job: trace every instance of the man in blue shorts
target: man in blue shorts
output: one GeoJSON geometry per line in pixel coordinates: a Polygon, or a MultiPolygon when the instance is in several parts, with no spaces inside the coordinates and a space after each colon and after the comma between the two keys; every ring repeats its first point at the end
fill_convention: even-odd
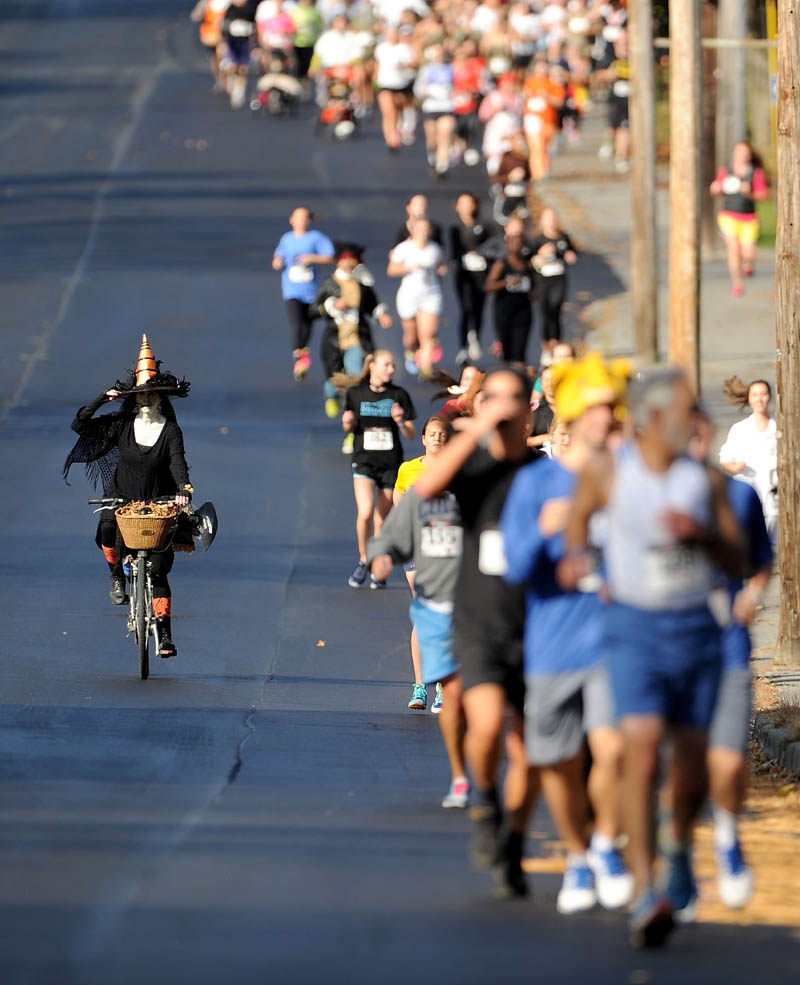
{"type": "Polygon", "coordinates": [[[614,408],[624,384],[595,352],[578,362],[563,363],[553,369],[556,415],[566,427],[567,441],[557,459],[541,458],[517,472],[501,517],[508,569],[504,578],[513,584],[526,585],[524,652],[526,685],[525,738],[531,764],[540,768],[542,787],[560,837],[567,847],[567,867],[557,902],[559,913],[571,914],[587,910],[597,902],[613,910],[630,903],[634,883],[614,843],[619,833],[619,779],[623,744],[615,725],[615,713],[608,672],[602,659],[603,607],[597,594],[600,578],[584,579],[576,591],[563,591],[556,579],[556,567],[564,555],[564,533],[578,472],[593,454],[603,449],[614,422],[614,408]],[[587,735],[593,761],[587,787],[595,818],[594,834],[588,844],[583,747],[587,735]]]}
{"type": "Polygon", "coordinates": [[[705,799],[707,738],[721,674],[720,629],[707,606],[716,567],[736,575],[743,566],[743,538],[728,501],[724,477],[689,458],[686,452],[695,427],[695,400],[683,371],[675,367],[660,367],[638,375],[627,389],[634,436],[615,453],[597,452],[581,472],[567,529],[567,554],[558,568],[561,586],[572,590],[594,567],[589,551],[589,523],[595,512],[604,511],[604,559],[611,603],[606,607],[604,646],[624,745],[622,819],[629,841],[629,860],[637,894],[628,924],[632,946],[659,946],[673,927],[672,911],[689,903],[693,886],[690,855],[693,823],[705,799]],[[655,886],[654,804],[660,749],[669,727],[673,738],[672,828],[665,887],[655,886]]]}

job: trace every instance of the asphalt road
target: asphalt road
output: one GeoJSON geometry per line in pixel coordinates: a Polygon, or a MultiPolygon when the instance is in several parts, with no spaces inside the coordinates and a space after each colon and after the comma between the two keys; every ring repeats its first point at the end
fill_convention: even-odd
{"type": "MultiPolygon", "coordinates": [[[[434,186],[425,174],[421,149],[394,159],[384,153],[373,122],[356,144],[315,141],[308,120],[272,122],[232,113],[211,88],[184,0],[5,0],[0,9],[0,308],[2,312],[0,569],[2,596],[0,691],[0,981],[5,985],[77,985],[437,981],[715,983],[796,981],[798,946],[783,929],[701,927],[683,931],[663,955],[630,955],[621,918],[600,913],[567,922],[553,911],[559,877],[535,876],[531,902],[491,903],[486,880],[466,864],[467,819],[439,809],[448,774],[433,715],[409,713],[406,590],[397,576],[386,593],[354,592],[345,583],[355,559],[349,465],[339,452],[340,431],[322,416],[318,369],[303,387],[290,379],[287,331],[269,256],[292,206],[305,201],[324,215],[323,229],[365,242],[384,297],[394,294],[383,273],[385,254],[409,192],[427,190],[435,217],[445,220],[455,184],[434,186]],[[77,468],[68,487],[59,478],[74,411],[132,364],[143,329],[167,368],[192,380],[192,395],[178,407],[198,496],[215,500],[221,517],[221,535],[208,555],[178,558],[173,578],[179,655],[141,683],[122,614],[108,603],[105,567],[94,546],[88,487],[77,468]]],[[[534,846],[551,836],[543,813],[536,816],[534,846]]],[[[451,297],[442,341],[454,352],[451,297]]],[[[421,414],[428,397],[415,388],[421,414]]]]}

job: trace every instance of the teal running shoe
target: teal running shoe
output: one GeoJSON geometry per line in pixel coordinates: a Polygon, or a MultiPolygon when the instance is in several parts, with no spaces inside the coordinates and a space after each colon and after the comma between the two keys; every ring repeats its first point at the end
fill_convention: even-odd
{"type": "Polygon", "coordinates": [[[414,710],[425,710],[427,706],[427,690],[425,686],[420,684],[414,684],[412,692],[412,697],[408,704],[408,708],[414,710]]]}

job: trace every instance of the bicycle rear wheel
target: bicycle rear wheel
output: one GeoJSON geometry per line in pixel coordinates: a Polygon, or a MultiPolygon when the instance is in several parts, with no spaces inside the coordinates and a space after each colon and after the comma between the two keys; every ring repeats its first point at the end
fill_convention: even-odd
{"type": "Polygon", "coordinates": [[[139,665],[139,675],[142,680],[147,679],[149,675],[149,637],[147,624],[146,557],[137,557],[133,563],[135,567],[135,576],[133,580],[133,588],[135,595],[134,613],[135,617],[135,631],[138,649],[139,665]]]}

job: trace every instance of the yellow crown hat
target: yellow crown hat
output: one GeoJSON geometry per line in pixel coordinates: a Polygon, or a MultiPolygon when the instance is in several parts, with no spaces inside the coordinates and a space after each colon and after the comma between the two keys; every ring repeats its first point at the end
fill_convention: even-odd
{"type": "Polygon", "coordinates": [[[145,385],[156,377],[157,373],[157,365],[151,348],[146,335],[147,334],[143,334],[137,363],[135,372],[136,384],[137,387],[145,385]]]}
{"type": "Polygon", "coordinates": [[[624,401],[627,381],[634,371],[630,361],[625,359],[616,359],[606,364],[599,352],[590,352],[581,359],[557,364],[551,368],[551,376],[557,417],[565,423],[570,423],[582,415],[588,408],[602,404],[613,404],[618,417],[623,417],[624,401]]]}

